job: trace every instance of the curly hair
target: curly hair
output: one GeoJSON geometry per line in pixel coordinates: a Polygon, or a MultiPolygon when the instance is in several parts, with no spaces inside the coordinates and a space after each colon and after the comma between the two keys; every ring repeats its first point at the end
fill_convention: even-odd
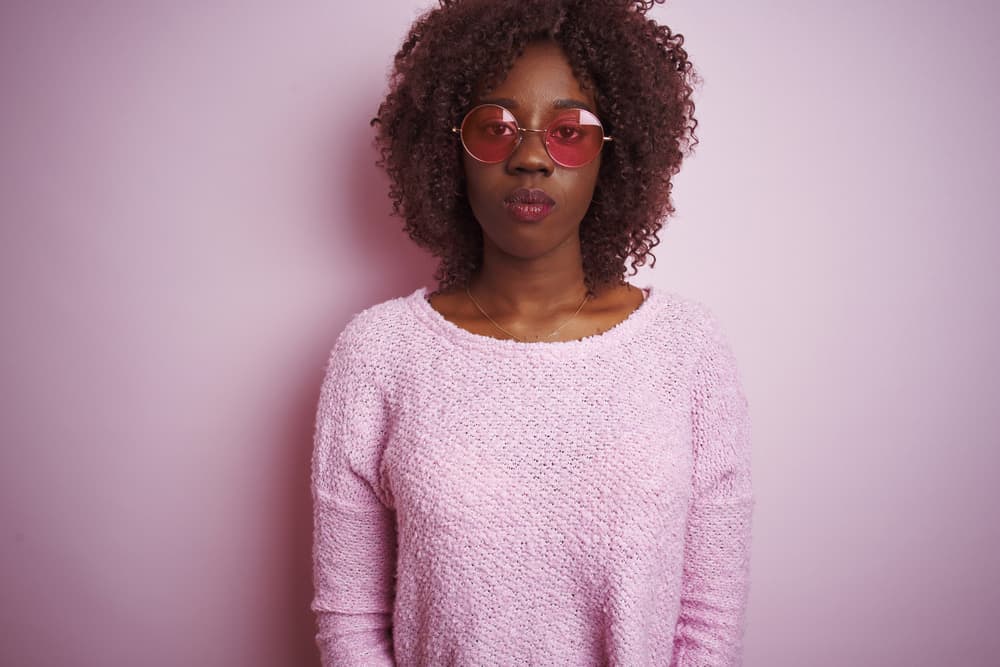
{"type": "Polygon", "coordinates": [[[451,131],[473,103],[473,92],[480,83],[486,92],[502,81],[528,42],[553,39],[563,49],[582,87],[593,91],[599,117],[614,141],[605,147],[592,203],[580,224],[581,252],[586,285],[591,294],[604,285],[623,283],[626,261],[631,257],[632,276],[651,254],[664,220],[674,213],[671,180],[698,142],[692,92],[699,80],[683,46],[684,38],[644,15],[658,0],[439,0],[440,5],[417,18],[395,56],[387,94],[372,121],[380,156],[376,163],[389,175],[393,214],[405,220],[404,231],[419,245],[441,259],[434,277],[442,290],[466,285],[482,263],[483,238],[466,196],[461,144],[451,131]]]}

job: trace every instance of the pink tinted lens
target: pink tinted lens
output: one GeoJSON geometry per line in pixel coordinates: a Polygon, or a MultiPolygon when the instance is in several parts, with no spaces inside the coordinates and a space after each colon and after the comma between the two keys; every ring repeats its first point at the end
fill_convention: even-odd
{"type": "MultiPolygon", "coordinates": [[[[565,167],[578,167],[589,163],[600,153],[604,142],[603,128],[595,115],[583,109],[569,109],[561,112],[548,126],[545,133],[545,146],[552,160],[565,167]]],[[[518,143],[519,133],[517,120],[509,110],[498,105],[486,104],[475,108],[468,113],[461,126],[461,139],[466,150],[476,159],[486,163],[497,163],[506,160],[513,152],[518,143]]]]}
{"type": "Polygon", "coordinates": [[[601,151],[604,141],[604,134],[602,126],[594,114],[582,109],[573,109],[562,113],[550,123],[546,135],[546,145],[550,155],[555,162],[567,167],[579,167],[591,162],[601,151]]]}
{"type": "Polygon", "coordinates": [[[486,163],[495,163],[503,161],[512,153],[518,138],[517,121],[506,108],[495,105],[483,105],[474,109],[466,116],[461,128],[461,137],[466,150],[475,158],[486,163]]]}

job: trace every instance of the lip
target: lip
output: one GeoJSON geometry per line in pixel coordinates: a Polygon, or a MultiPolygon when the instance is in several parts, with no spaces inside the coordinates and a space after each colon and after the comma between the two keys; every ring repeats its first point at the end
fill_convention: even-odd
{"type": "Polygon", "coordinates": [[[544,190],[538,189],[519,188],[510,194],[504,201],[504,205],[514,218],[527,222],[535,222],[547,217],[554,207],[556,203],[544,190]]]}

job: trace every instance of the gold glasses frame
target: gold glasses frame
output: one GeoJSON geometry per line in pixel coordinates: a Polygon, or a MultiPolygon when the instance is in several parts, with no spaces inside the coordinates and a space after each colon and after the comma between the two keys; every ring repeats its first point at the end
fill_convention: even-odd
{"type": "MultiPolygon", "coordinates": [[[[509,158],[523,142],[524,134],[528,132],[543,133],[547,134],[557,119],[553,120],[545,129],[534,129],[521,127],[517,121],[513,111],[499,104],[487,103],[475,106],[467,112],[460,126],[451,128],[451,132],[458,135],[462,142],[463,148],[470,157],[484,164],[497,164],[509,158]],[[518,131],[518,137],[512,145],[510,153],[501,160],[493,161],[482,160],[469,149],[462,134],[462,127],[472,114],[483,107],[495,107],[508,113],[515,121],[515,125],[518,131]]],[[[585,166],[594,160],[600,153],[605,143],[613,141],[613,137],[605,135],[603,125],[598,117],[587,109],[580,109],[592,116],[601,130],[602,138],[601,148],[585,163],[570,166],[562,163],[552,155],[546,140],[542,142],[548,156],[557,164],[566,168],[579,168],[585,166]]]]}

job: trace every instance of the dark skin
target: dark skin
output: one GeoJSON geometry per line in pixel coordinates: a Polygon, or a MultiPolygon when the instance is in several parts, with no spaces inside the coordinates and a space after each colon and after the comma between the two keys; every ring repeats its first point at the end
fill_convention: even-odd
{"type": "MultiPolygon", "coordinates": [[[[527,342],[577,340],[606,331],[627,318],[643,301],[643,291],[628,283],[602,289],[574,316],[586,294],[579,231],[580,223],[589,206],[598,178],[601,157],[580,168],[567,168],[553,162],[546,151],[541,133],[525,133],[523,141],[505,162],[485,165],[463,152],[469,202],[484,234],[483,264],[468,286],[475,300],[501,326],[527,342]],[[556,202],[553,211],[541,221],[526,223],[510,217],[503,200],[518,187],[541,188],[556,202]],[[547,335],[567,321],[554,338],[547,335]]],[[[544,128],[563,105],[576,103],[597,114],[594,96],[581,87],[560,47],[553,42],[539,42],[528,45],[501,84],[485,94],[477,94],[478,102],[499,103],[513,111],[522,128],[544,128]]],[[[449,321],[473,333],[496,338],[511,338],[486,318],[462,289],[430,295],[430,304],[449,321]]]]}

